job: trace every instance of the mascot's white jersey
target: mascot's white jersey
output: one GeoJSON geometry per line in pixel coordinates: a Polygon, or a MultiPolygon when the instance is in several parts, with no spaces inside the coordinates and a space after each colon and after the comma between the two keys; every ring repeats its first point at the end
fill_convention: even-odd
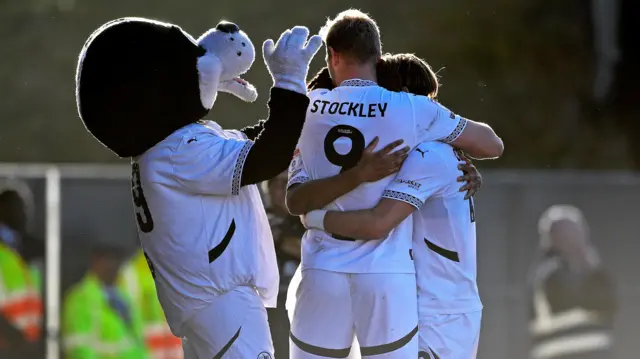
{"type": "MultiPolygon", "coordinates": [[[[466,120],[454,114],[439,104],[425,97],[402,92],[390,92],[370,81],[348,80],[333,90],[315,90],[309,94],[311,103],[307,111],[307,118],[289,172],[288,186],[312,180],[333,176],[356,165],[366,145],[378,135],[380,147],[398,139],[403,139],[406,145],[413,147],[424,141],[441,140],[445,142],[453,141],[464,130],[466,120]]],[[[412,228],[412,219],[408,218],[395,229],[387,239],[370,241],[346,240],[318,230],[307,230],[302,241],[302,269],[312,268],[345,273],[415,273],[415,268],[410,256],[412,228]]],[[[348,211],[375,207],[394,176],[390,176],[380,181],[361,185],[353,191],[339,198],[324,209],[330,210],[348,211]]]]}
{"type": "Polygon", "coordinates": [[[273,239],[259,191],[255,185],[240,187],[244,162],[253,143],[245,138],[241,132],[224,130],[213,121],[189,125],[175,132],[133,161],[132,189],[140,240],[156,282],[158,295],[173,333],[180,337],[182,324],[210,303],[212,298],[242,285],[255,287],[267,307],[275,307],[279,282],[273,239]]]}
{"type": "Polygon", "coordinates": [[[459,191],[460,184],[456,179],[463,173],[457,168],[459,160],[451,146],[436,141],[419,145],[407,158],[396,178],[385,192],[385,197],[401,200],[414,206],[419,210],[414,212],[413,253],[417,274],[419,306],[419,313],[429,313],[452,314],[473,312],[482,309],[476,278],[476,231],[473,198],[464,201],[465,193],[459,191]]]}

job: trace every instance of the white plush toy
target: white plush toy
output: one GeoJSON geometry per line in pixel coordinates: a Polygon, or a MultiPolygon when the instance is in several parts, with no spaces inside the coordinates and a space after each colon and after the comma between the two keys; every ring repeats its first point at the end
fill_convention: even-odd
{"type": "Polygon", "coordinates": [[[221,22],[216,28],[209,30],[197,40],[198,45],[205,49],[211,55],[200,57],[198,66],[201,76],[201,86],[207,91],[215,93],[208,93],[200,92],[204,102],[208,101],[212,107],[217,91],[230,93],[247,102],[252,102],[256,100],[258,95],[255,87],[239,77],[249,70],[255,60],[255,48],[248,36],[235,24],[227,22],[221,22]]]}

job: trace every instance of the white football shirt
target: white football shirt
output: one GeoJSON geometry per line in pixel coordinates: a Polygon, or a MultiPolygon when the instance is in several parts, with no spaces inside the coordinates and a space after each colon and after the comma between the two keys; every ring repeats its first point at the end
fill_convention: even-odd
{"type": "Polygon", "coordinates": [[[437,142],[422,143],[411,152],[394,181],[385,191],[383,197],[403,201],[420,209],[413,214],[413,255],[416,268],[420,313],[445,313],[449,314],[470,312],[482,309],[476,279],[476,231],[473,198],[464,201],[465,193],[459,191],[461,184],[456,179],[463,173],[457,168],[459,160],[453,148],[449,145],[437,142]]]}
{"type": "Polygon", "coordinates": [[[174,334],[181,337],[181,325],[199,310],[207,306],[214,296],[224,293],[242,285],[254,286],[267,307],[275,307],[279,285],[279,278],[272,235],[259,191],[255,185],[240,187],[243,166],[253,142],[246,139],[242,132],[224,130],[215,122],[207,121],[189,125],[175,132],[133,161],[132,190],[140,240],[156,282],[157,292],[168,322],[174,334]]]}
{"type": "MultiPolygon", "coordinates": [[[[304,127],[289,172],[288,186],[308,181],[333,176],[356,165],[360,158],[366,145],[377,136],[380,140],[380,147],[398,139],[403,139],[406,145],[413,147],[423,141],[442,140],[448,142],[454,140],[463,130],[467,121],[426,97],[402,92],[391,92],[370,81],[348,80],[333,90],[315,90],[309,94],[310,102],[304,127]]],[[[342,240],[338,237],[318,230],[307,230],[302,240],[302,269],[312,268],[347,273],[414,273],[415,269],[409,253],[411,247],[412,219],[408,219],[401,224],[384,240],[363,241],[359,240],[342,240]]],[[[379,201],[387,185],[393,180],[393,175],[377,182],[364,184],[326,206],[327,210],[347,211],[371,208],[379,201]]]]}

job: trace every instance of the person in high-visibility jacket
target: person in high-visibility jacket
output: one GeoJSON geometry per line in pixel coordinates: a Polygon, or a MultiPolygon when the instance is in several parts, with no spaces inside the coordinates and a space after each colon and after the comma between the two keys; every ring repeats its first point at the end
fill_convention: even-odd
{"type": "Polygon", "coordinates": [[[26,353],[33,353],[36,348],[28,348],[40,340],[43,309],[42,301],[34,284],[28,267],[19,254],[5,243],[0,240],[0,315],[4,326],[0,325],[4,330],[0,330],[0,353],[3,358],[13,355],[17,357],[26,353]]]}
{"type": "Polygon", "coordinates": [[[132,299],[134,304],[141,313],[144,337],[151,359],[183,359],[182,340],[174,336],[171,332],[166,320],[156,292],[155,284],[144,255],[143,251],[140,250],[121,271],[119,281],[120,286],[132,299]]]}
{"type": "Polygon", "coordinates": [[[142,324],[140,314],[136,309],[130,298],[117,287],[116,282],[117,276],[125,253],[114,246],[102,245],[93,251],[89,270],[82,280],[69,290],[63,305],[62,332],[66,359],[148,359],[148,353],[145,347],[142,334],[142,324]]]}
{"type": "Polygon", "coordinates": [[[0,182],[0,346],[0,359],[41,357],[43,352],[40,330],[42,319],[42,306],[39,284],[32,275],[30,268],[31,262],[44,256],[44,246],[28,233],[28,224],[31,216],[33,204],[31,192],[27,185],[20,181],[4,181],[0,182]]]}

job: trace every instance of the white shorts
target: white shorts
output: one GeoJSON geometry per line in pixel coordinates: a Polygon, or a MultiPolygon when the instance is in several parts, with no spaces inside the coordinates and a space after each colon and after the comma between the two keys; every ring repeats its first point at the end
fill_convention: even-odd
{"type": "MultiPolygon", "coordinates": [[[[298,266],[291,280],[287,291],[287,295],[285,307],[291,324],[293,321],[293,314],[295,306],[296,298],[296,293],[302,279],[301,266],[298,266]]],[[[360,348],[357,338],[354,337],[350,352],[346,359],[361,359],[360,348]]]]}
{"type": "Polygon", "coordinates": [[[184,336],[183,341],[184,359],[237,359],[246,358],[273,359],[274,351],[270,333],[266,310],[259,295],[252,287],[240,286],[229,292],[217,297],[208,307],[198,312],[183,325],[184,336]]]}
{"type": "Polygon", "coordinates": [[[416,283],[414,274],[349,274],[309,269],[302,272],[300,283],[295,293],[296,297],[291,325],[290,346],[290,359],[328,358],[348,358],[355,335],[359,340],[362,357],[375,356],[376,359],[396,359],[416,358],[418,351],[418,328],[416,283]]]}
{"type": "Polygon", "coordinates": [[[481,324],[482,311],[458,314],[420,314],[419,342],[420,352],[419,359],[475,359],[477,354],[481,324]]]}

